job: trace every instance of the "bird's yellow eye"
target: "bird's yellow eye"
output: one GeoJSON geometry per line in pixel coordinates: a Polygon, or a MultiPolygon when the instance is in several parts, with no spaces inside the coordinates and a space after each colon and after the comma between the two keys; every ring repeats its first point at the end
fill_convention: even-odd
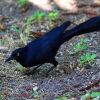
{"type": "Polygon", "coordinates": [[[19,53],[17,53],[17,56],[19,56],[19,53]]]}

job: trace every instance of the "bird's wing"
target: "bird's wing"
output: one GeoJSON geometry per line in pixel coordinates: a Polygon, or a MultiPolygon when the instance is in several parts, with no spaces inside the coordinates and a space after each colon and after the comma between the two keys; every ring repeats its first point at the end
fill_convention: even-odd
{"type": "Polygon", "coordinates": [[[65,22],[59,26],[53,29],[48,32],[42,37],[41,38],[43,39],[43,43],[45,43],[45,45],[50,45],[48,46],[52,47],[56,46],[57,42],[60,41],[64,33],[64,32],[66,29],[71,23],[70,21],[67,21],[65,22]]]}
{"type": "Polygon", "coordinates": [[[27,47],[27,59],[30,59],[28,60],[33,59],[35,60],[39,58],[40,60],[42,56],[42,58],[45,57],[47,55],[49,54],[47,53],[50,53],[52,48],[56,46],[56,44],[59,39],[59,37],[60,39],[65,30],[70,24],[70,22],[68,21],[64,23],[58,27],[55,28],[48,32],[43,36],[29,43],[28,43],[26,47],[27,47]],[[31,57],[35,56],[34,57],[34,58],[31,57]]]}
{"type": "Polygon", "coordinates": [[[27,44],[27,47],[31,46],[30,45],[34,48],[42,48],[40,47],[47,45],[45,46],[50,46],[50,47],[54,45],[55,45],[56,42],[59,41],[60,38],[62,37],[65,30],[71,23],[70,21],[67,21],[65,22],[59,26],[54,28],[41,37],[27,44]]]}

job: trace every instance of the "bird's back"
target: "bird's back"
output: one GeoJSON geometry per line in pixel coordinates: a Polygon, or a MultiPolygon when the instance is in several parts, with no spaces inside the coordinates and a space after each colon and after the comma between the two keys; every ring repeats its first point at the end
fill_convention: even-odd
{"type": "Polygon", "coordinates": [[[70,24],[70,22],[66,22],[64,23],[60,26],[55,28],[48,32],[43,36],[31,42],[26,46],[27,50],[26,54],[27,58],[24,59],[30,64],[33,63],[31,64],[36,64],[40,62],[40,63],[45,62],[53,58],[56,54],[58,47],[58,43],[61,39],[62,36],[65,30],[70,24]]]}

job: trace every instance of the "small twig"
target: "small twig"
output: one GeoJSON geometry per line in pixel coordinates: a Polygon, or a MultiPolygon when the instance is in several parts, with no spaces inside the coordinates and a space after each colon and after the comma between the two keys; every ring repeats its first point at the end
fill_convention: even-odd
{"type": "Polygon", "coordinates": [[[73,85],[74,88],[76,88],[80,87],[80,83],[73,85]]]}
{"type": "Polygon", "coordinates": [[[78,12],[73,13],[75,12],[65,12],[67,13],[64,12],[61,14],[65,16],[66,15],[78,15],[78,12]]]}
{"type": "Polygon", "coordinates": [[[100,4],[95,3],[93,4],[89,4],[84,3],[77,5],[79,9],[80,8],[81,8],[89,6],[95,8],[100,7],[100,4]]]}
{"type": "Polygon", "coordinates": [[[79,90],[70,85],[69,84],[69,89],[70,89],[76,93],[81,94],[79,90]]]}
{"type": "Polygon", "coordinates": [[[61,93],[63,94],[65,93],[69,90],[71,90],[80,95],[81,94],[79,90],[70,85],[67,85],[66,88],[66,90],[61,93]]]}
{"type": "Polygon", "coordinates": [[[98,80],[97,80],[94,82],[90,84],[85,87],[82,87],[78,89],[80,92],[81,90],[81,92],[89,89],[100,83],[100,79],[98,80]]]}
{"type": "Polygon", "coordinates": [[[88,4],[83,3],[78,5],[77,4],[78,8],[82,8],[88,6],[88,4]]]}
{"type": "Polygon", "coordinates": [[[100,16],[100,14],[95,13],[97,12],[92,12],[85,10],[83,10],[83,13],[90,15],[96,16],[100,16]]]}
{"type": "Polygon", "coordinates": [[[100,7],[100,6],[99,2],[98,5],[96,2],[95,4],[91,4],[90,6],[95,8],[96,7],[100,7]]]}

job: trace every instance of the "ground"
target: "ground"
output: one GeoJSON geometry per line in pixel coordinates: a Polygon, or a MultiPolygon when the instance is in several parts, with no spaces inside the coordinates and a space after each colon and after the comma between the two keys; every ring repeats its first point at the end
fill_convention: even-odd
{"type": "MultiPolygon", "coordinates": [[[[19,8],[18,7],[16,0],[0,0],[0,41],[6,41],[3,43],[0,42],[0,100],[56,100],[55,98],[62,95],[66,93],[70,93],[70,95],[69,100],[80,100],[80,97],[87,92],[96,91],[100,91],[100,32],[95,32],[84,35],[77,37],[75,37],[69,41],[63,44],[59,50],[57,55],[56,58],[58,61],[61,67],[61,71],[60,75],[58,75],[56,73],[54,69],[46,79],[46,76],[45,78],[43,73],[45,73],[49,67],[53,66],[49,64],[45,64],[32,76],[27,76],[22,73],[17,69],[18,65],[17,62],[14,61],[10,63],[4,63],[5,60],[13,50],[17,47],[19,47],[19,36],[15,31],[15,33],[11,31],[11,26],[15,24],[22,28],[20,29],[25,29],[25,22],[26,18],[32,14],[37,8],[30,5],[29,9],[25,12],[21,13],[19,8]],[[96,53],[97,55],[95,63],[91,64],[79,69],[79,65],[77,64],[78,60],[77,61],[78,55],[69,55],[69,52],[72,47],[72,45],[78,42],[82,37],[88,38],[88,42],[89,46],[87,52],[96,53]],[[65,74],[63,69],[67,69],[67,71],[65,74]],[[5,17],[7,18],[2,18],[5,17]],[[88,88],[85,87],[87,86],[88,88]]],[[[86,13],[80,12],[76,14],[67,13],[67,11],[59,11],[63,14],[59,15],[61,16],[59,20],[57,20],[56,24],[58,24],[65,20],[70,20],[77,24],[83,22],[88,19],[92,16],[95,16],[96,14],[100,14],[100,6],[96,8],[90,8],[95,12],[97,12],[95,14],[91,14],[89,13],[90,7],[87,11],[84,6],[80,9],[85,9],[84,12],[86,13]]],[[[32,24],[30,31],[41,31],[45,32],[49,30],[50,23],[47,19],[46,21],[41,23],[35,22],[35,24],[32,24]]],[[[80,0],[79,0],[81,5],[82,4],[80,0]]],[[[86,2],[83,3],[87,4],[86,2]]]]}

